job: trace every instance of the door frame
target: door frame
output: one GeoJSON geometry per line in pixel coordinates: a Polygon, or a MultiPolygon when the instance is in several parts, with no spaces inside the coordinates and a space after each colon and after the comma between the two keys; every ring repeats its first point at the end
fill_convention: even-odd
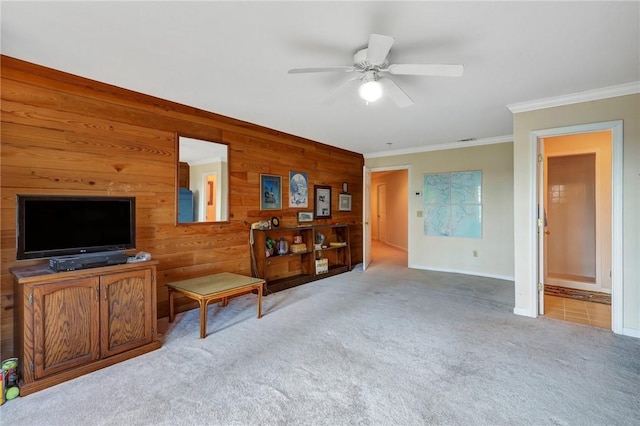
{"type": "MultiPolygon", "coordinates": [[[[538,186],[541,178],[538,163],[538,159],[540,154],[538,140],[550,137],[604,131],[611,131],[612,185],[612,243],[611,286],[612,332],[619,334],[623,334],[623,304],[622,258],[623,248],[622,213],[623,151],[623,120],[610,121],[561,127],[534,131],[530,132],[531,166],[531,205],[534,209],[532,217],[538,218],[539,191],[538,186]]],[[[539,222],[536,218],[530,226],[530,239],[532,246],[530,263],[532,275],[530,282],[530,295],[535,307],[535,317],[538,317],[541,294],[538,284],[542,282],[539,265],[540,242],[538,236],[539,222]]]]}
{"type": "Polygon", "coordinates": [[[363,228],[363,240],[362,244],[363,250],[363,272],[365,272],[371,261],[371,224],[370,226],[371,218],[370,198],[371,184],[371,169],[364,165],[363,170],[363,220],[362,224],[363,228]]]}
{"type": "Polygon", "coordinates": [[[376,220],[375,220],[377,239],[380,242],[386,243],[387,241],[386,234],[387,236],[386,229],[386,183],[376,185],[376,197],[377,201],[376,210],[376,220]],[[381,207],[384,207],[385,219],[384,237],[382,240],[380,229],[381,231],[380,220],[381,214],[380,214],[382,210],[381,207]],[[384,203],[380,203],[381,193],[381,189],[383,189],[384,195],[384,203]]]}
{"type": "MultiPolygon", "coordinates": [[[[408,227],[411,223],[411,214],[409,206],[411,198],[410,197],[412,192],[411,187],[411,165],[398,165],[396,166],[372,167],[364,166],[363,171],[363,216],[363,248],[371,247],[371,235],[369,223],[367,223],[366,214],[367,208],[370,212],[371,193],[372,189],[370,183],[371,173],[377,172],[403,170],[407,170],[407,188],[408,192],[407,197],[407,201],[408,227]],[[367,174],[369,179],[369,190],[366,189],[367,174]]],[[[407,228],[406,230],[408,238],[407,241],[407,260],[409,263],[413,237],[407,228]]],[[[363,252],[363,271],[368,266],[366,257],[370,255],[370,249],[368,254],[363,252]]],[[[420,193],[422,192],[422,188],[419,189],[420,193]]]]}

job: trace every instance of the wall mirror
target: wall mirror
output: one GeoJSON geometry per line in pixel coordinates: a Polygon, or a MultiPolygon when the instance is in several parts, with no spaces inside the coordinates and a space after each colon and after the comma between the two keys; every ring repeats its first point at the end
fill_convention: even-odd
{"type": "Polygon", "coordinates": [[[225,222],[229,220],[228,201],[229,197],[228,184],[228,145],[221,143],[178,135],[176,143],[177,158],[176,171],[177,182],[176,207],[176,223],[181,224],[211,222],[225,222]]]}

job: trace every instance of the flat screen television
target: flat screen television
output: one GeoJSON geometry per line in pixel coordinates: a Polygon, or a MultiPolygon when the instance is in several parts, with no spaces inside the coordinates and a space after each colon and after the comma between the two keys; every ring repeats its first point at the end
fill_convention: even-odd
{"type": "Polygon", "coordinates": [[[17,260],[30,259],[108,251],[135,249],[135,197],[36,195],[17,195],[17,260]]]}

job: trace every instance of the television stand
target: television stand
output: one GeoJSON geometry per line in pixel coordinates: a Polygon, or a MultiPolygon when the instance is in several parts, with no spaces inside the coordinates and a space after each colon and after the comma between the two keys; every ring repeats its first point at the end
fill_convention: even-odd
{"type": "Polygon", "coordinates": [[[16,350],[19,361],[19,384],[21,396],[26,395],[162,347],[157,335],[156,267],[158,260],[135,263],[56,273],[45,263],[35,265],[12,268],[16,294],[15,304],[16,350]]]}

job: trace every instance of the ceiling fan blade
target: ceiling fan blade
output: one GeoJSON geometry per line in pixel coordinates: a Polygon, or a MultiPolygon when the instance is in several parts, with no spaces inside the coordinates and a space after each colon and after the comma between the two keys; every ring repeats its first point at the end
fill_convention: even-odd
{"type": "Polygon", "coordinates": [[[385,70],[381,70],[391,73],[389,74],[404,75],[437,76],[455,77],[459,77],[463,75],[464,69],[462,65],[425,64],[392,64],[385,70]]]}
{"type": "Polygon", "coordinates": [[[368,45],[366,58],[368,62],[372,65],[378,65],[383,64],[395,40],[391,37],[382,35],[375,34],[371,34],[368,45]]]}
{"type": "Polygon", "coordinates": [[[340,86],[334,91],[326,98],[322,102],[323,105],[330,105],[334,103],[337,98],[345,92],[348,87],[353,84],[353,82],[359,81],[362,79],[359,77],[353,77],[348,80],[340,86]]]}
{"type": "Polygon", "coordinates": [[[384,87],[384,93],[390,97],[396,104],[399,107],[403,108],[411,105],[414,103],[412,99],[392,80],[383,76],[380,80],[384,87]]]}
{"type": "Polygon", "coordinates": [[[288,74],[305,73],[328,72],[352,72],[356,69],[352,66],[335,66],[333,67],[329,67],[307,68],[293,68],[288,70],[288,74]]]}

